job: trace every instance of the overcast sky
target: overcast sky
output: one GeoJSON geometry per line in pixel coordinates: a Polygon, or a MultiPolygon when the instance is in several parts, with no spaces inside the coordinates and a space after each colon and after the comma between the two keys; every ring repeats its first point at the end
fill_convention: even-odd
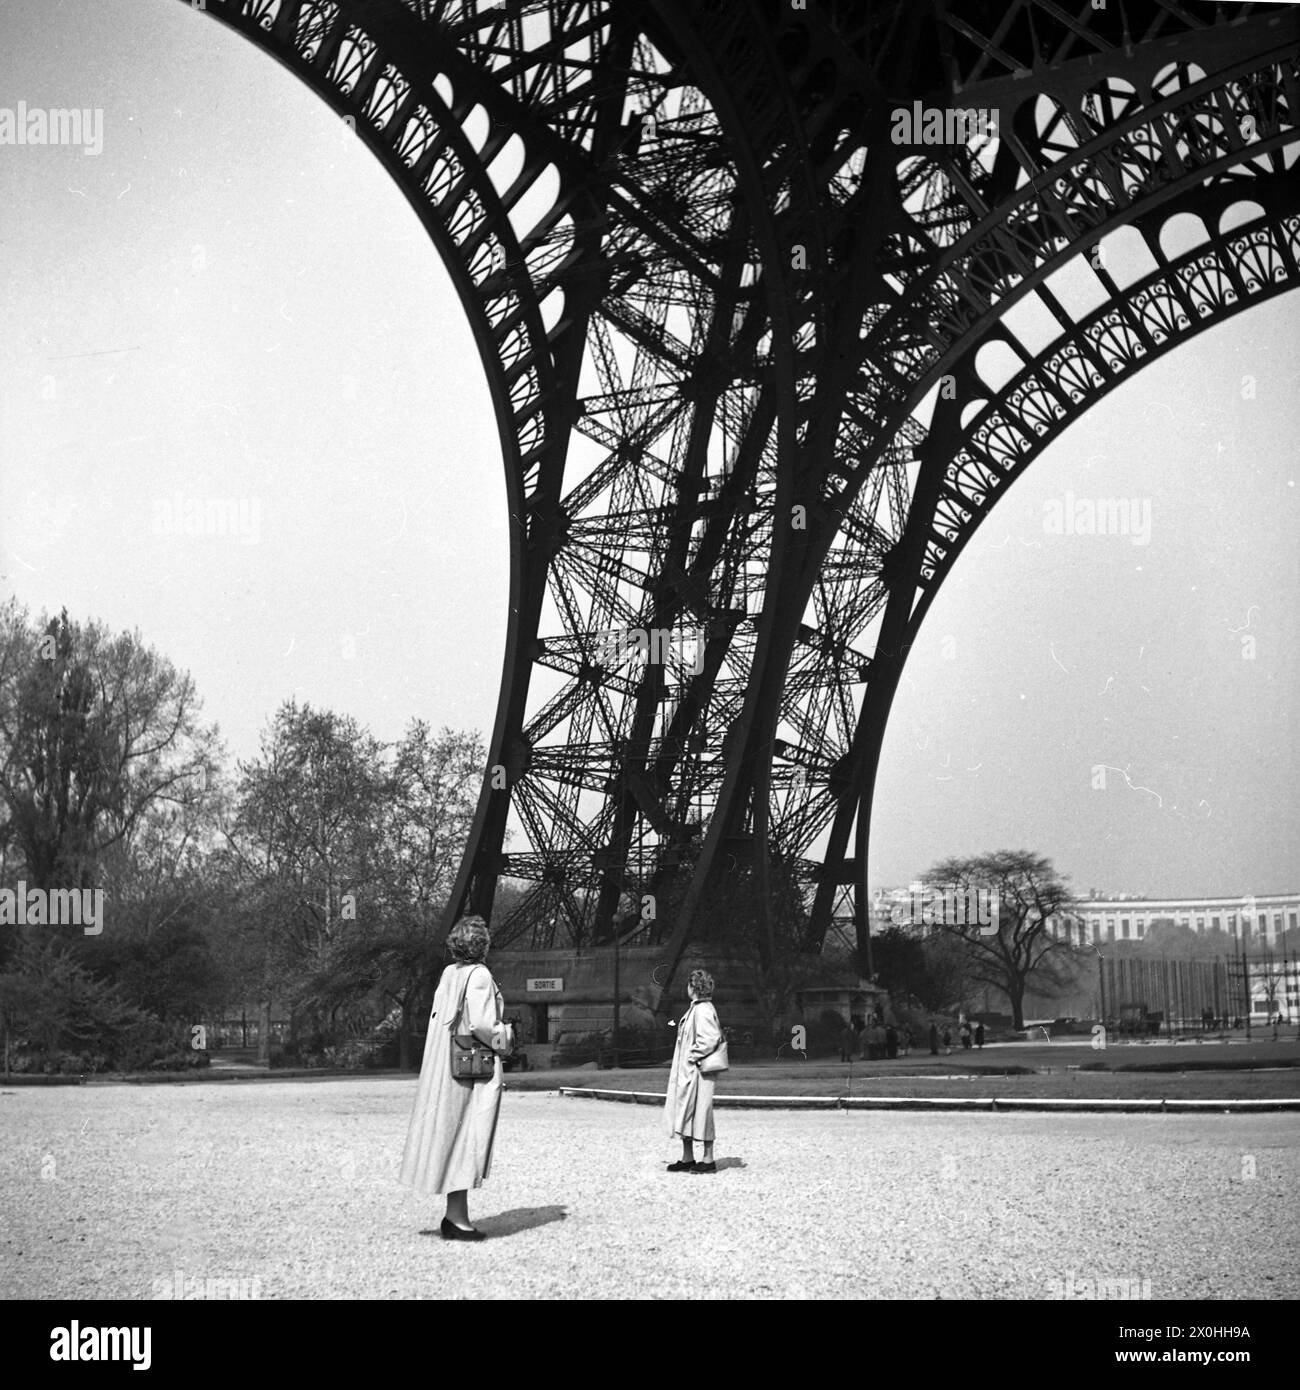
{"type": "MultiPolygon", "coordinates": [[[[265,719],[288,697],[352,714],[384,740],[398,737],[410,719],[491,732],[504,636],[507,573],[505,494],[486,384],[450,282],[409,207],[363,147],[316,97],[244,40],[174,0],[0,0],[0,109],[75,106],[103,110],[103,149],[0,146],[0,590],[31,606],[134,630],[193,676],[234,757],[252,757],[265,719]],[[176,506],[214,498],[242,505],[243,536],[165,535],[176,506]]],[[[1047,854],[1077,887],[1177,896],[1285,892],[1300,889],[1295,707],[1300,665],[1297,430],[1300,414],[1300,304],[1287,295],[1197,338],[1113,393],[1043,456],[993,513],[937,598],[893,709],[873,816],[872,883],[902,884],[942,856],[1019,846],[1047,854]],[[1068,500],[1132,499],[1150,537],[1050,534],[1044,521],[1068,500]]]]}

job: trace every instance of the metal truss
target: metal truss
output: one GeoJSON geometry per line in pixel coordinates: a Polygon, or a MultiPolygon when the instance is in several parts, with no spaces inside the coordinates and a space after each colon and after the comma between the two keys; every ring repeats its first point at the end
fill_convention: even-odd
{"type": "Polygon", "coordinates": [[[510,611],[501,692],[481,799],[450,910],[489,913],[501,878],[527,885],[517,907],[493,921],[497,947],[659,941],[670,974],[687,942],[716,932],[736,894],[755,906],[760,955],[793,927],[816,950],[846,894],[865,940],[867,839],[875,773],[890,704],[918,628],[957,555],[1006,489],[1050,441],[1122,379],[1199,331],[1297,284],[1300,247],[1300,15],[1275,5],[1073,0],[808,0],[591,0],[207,0],[206,10],[272,54],[350,121],[406,194],[450,269],[488,373],[506,472],[511,528],[510,611]],[[940,145],[899,111],[996,112],[940,145]],[[1084,277],[1095,302],[1078,313],[1061,293],[1061,274],[1084,277]],[[1196,245],[1168,251],[1171,223],[1199,218],[1196,245]],[[1112,266],[1109,247],[1142,250],[1140,273],[1112,266]]]}

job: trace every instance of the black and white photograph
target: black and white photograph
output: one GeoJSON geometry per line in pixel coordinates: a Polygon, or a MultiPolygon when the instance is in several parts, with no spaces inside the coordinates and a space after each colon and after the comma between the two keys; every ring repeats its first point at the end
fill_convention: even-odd
{"type": "Polygon", "coordinates": [[[331,1341],[409,1336],[410,1303],[879,1303],[918,1373],[967,1374],[975,1337],[1013,1377],[1149,1363],[1286,1375],[1285,1303],[1300,1295],[1300,299],[1300,4],[1147,0],[0,0],[0,1294],[21,1330],[5,1344],[42,1376],[83,1361],[184,1379],[247,1374],[249,1337],[289,1338],[297,1371],[340,1369],[331,1341]],[[1045,1342],[1016,1349],[1027,1312],[1045,1342]]]}

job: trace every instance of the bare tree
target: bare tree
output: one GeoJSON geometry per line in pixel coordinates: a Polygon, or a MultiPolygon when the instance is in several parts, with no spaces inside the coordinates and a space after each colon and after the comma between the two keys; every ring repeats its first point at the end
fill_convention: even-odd
{"type": "Polygon", "coordinates": [[[946,923],[943,929],[955,934],[967,947],[972,979],[1004,991],[1011,1005],[1015,1028],[1024,1027],[1023,1000],[1031,983],[1037,992],[1050,993],[1065,986],[1078,950],[1049,929],[1049,919],[1069,915],[1071,899],[1066,882],[1046,858],[1024,851],[1002,851],[972,858],[951,858],[936,864],[925,878],[931,890],[949,890],[969,902],[971,891],[997,894],[996,921],[946,923]]]}

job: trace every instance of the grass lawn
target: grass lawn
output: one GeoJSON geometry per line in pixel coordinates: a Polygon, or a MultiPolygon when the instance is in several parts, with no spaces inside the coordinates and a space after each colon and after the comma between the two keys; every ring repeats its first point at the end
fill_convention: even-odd
{"type": "MultiPolygon", "coordinates": [[[[1008,1046],[936,1057],[925,1052],[892,1061],[842,1063],[831,1061],[751,1063],[734,1066],[718,1083],[718,1095],[795,1096],[879,1096],[912,1097],[1132,1099],[1136,1098],[1249,1099],[1300,1097],[1300,1049],[1295,1042],[1121,1045],[1101,1051],[1074,1044],[1008,1046]]],[[[523,1091],[551,1091],[563,1086],[663,1093],[667,1083],[667,1067],[599,1070],[591,1064],[573,1069],[508,1074],[507,1088],[523,1091]]]]}
{"type": "MultiPolygon", "coordinates": [[[[776,1060],[739,1063],[719,1080],[718,1096],[772,1096],[1072,1099],[1300,1099],[1300,1043],[1293,1035],[1273,1042],[1269,1034],[1249,1042],[1121,1043],[1095,1051],[1085,1039],[1050,1043],[994,1044],[982,1050],[954,1049],[952,1056],[931,1056],[927,1049],[890,1061],[776,1060]]],[[[506,1088],[521,1092],[550,1092],[569,1087],[664,1093],[668,1065],[603,1070],[590,1063],[579,1067],[508,1073],[506,1088]]],[[[154,1073],[86,1078],[86,1084],[159,1084],[219,1082],[254,1084],[269,1081],[322,1081],[341,1079],[392,1079],[406,1072],[275,1071],[249,1067],[235,1071],[216,1067],[174,1074],[154,1073]]],[[[77,1084],[77,1078],[13,1076],[9,1086],[77,1084]]]]}

